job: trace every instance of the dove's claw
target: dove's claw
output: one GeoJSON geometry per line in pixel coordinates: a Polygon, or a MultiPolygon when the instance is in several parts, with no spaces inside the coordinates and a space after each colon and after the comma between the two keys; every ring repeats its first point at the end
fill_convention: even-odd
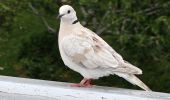
{"type": "Polygon", "coordinates": [[[91,79],[88,79],[84,78],[80,83],[76,84],[72,84],[71,87],[85,87],[90,88],[94,85],[91,84],[91,79]]]}

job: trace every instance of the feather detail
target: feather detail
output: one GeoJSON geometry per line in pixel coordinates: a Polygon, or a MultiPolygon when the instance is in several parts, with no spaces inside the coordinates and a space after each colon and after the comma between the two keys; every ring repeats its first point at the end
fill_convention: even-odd
{"type": "Polygon", "coordinates": [[[152,91],[149,87],[144,84],[141,80],[134,75],[130,74],[120,73],[114,73],[117,75],[125,79],[134,85],[136,85],[145,90],[146,91],[152,91]]]}

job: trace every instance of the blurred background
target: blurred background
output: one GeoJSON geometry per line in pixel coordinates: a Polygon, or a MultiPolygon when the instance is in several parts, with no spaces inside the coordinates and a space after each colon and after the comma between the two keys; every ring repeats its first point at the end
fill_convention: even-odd
{"type": "MultiPolygon", "coordinates": [[[[170,0],[78,0],[8,0],[0,0],[0,74],[5,75],[31,78],[49,80],[67,82],[79,82],[82,78],[82,76],[66,67],[63,63],[59,53],[57,39],[60,21],[56,17],[58,14],[59,7],[65,4],[71,5],[77,11],[77,15],[81,23],[95,32],[111,45],[114,49],[124,57],[124,59],[137,66],[143,70],[143,75],[139,75],[139,78],[153,90],[163,92],[170,92],[170,0]]],[[[111,76],[105,77],[93,81],[94,84],[98,85],[124,88],[139,89],[137,86],[134,86],[118,76],[111,76]]]]}

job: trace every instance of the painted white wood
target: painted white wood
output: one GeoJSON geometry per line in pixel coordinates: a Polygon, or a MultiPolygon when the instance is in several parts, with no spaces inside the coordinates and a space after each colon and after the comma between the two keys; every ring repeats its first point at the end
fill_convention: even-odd
{"type": "Polygon", "coordinates": [[[40,80],[31,79],[21,78],[12,77],[4,76],[0,76],[0,100],[136,100],[170,100],[170,94],[166,93],[153,92],[149,92],[137,90],[133,90],[117,88],[106,87],[96,86],[92,88],[80,88],[70,87],[70,83],[57,82],[40,80]]]}

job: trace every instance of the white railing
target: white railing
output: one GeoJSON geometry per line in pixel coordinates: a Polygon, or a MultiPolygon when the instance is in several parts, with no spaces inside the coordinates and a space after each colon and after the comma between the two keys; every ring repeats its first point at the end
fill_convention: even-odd
{"type": "Polygon", "coordinates": [[[117,88],[106,87],[96,86],[92,88],[80,88],[70,87],[70,83],[57,82],[40,80],[30,79],[22,78],[10,77],[4,76],[0,76],[0,100],[170,100],[170,94],[166,93],[153,92],[149,92],[136,90],[125,89],[117,88]]]}

